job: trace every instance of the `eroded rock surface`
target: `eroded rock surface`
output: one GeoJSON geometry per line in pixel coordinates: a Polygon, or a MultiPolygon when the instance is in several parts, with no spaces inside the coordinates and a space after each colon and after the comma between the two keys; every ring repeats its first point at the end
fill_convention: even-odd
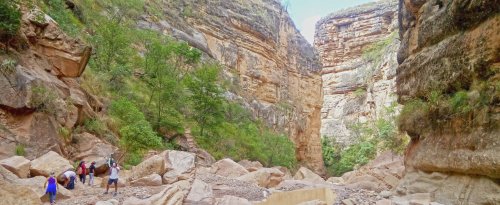
{"type": "Polygon", "coordinates": [[[498,1],[473,1],[455,0],[429,1],[400,1],[399,16],[401,20],[400,35],[402,40],[398,55],[399,66],[397,72],[397,92],[400,103],[407,104],[417,99],[428,103],[428,94],[432,92],[452,97],[459,92],[466,93],[466,104],[475,103],[474,99],[485,97],[482,105],[474,104],[474,109],[463,115],[441,104],[438,111],[421,112],[403,119],[399,127],[408,132],[412,138],[406,152],[405,161],[408,171],[398,188],[399,194],[404,195],[425,192],[431,193],[431,200],[446,204],[500,204],[500,197],[491,193],[499,193],[500,145],[499,141],[500,131],[499,99],[498,84],[500,77],[499,67],[500,51],[500,5],[498,1]]]}
{"type": "Polygon", "coordinates": [[[395,77],[397,65],[396,55],[399,42],[396,38],[398,21],[397,16],[397,1],[384,1],[374,2],[336,12],[322,19],[316,24],[315,47],[318,51],[323,66],[321,72],[323,84],[323,104],[321,112],[321,136],[331,137],[343,145],[351,145],[354,141],[352,125],[372,121],[387,115],[384,108],[390,106],[396,101],[395,92],[395,77]]]}

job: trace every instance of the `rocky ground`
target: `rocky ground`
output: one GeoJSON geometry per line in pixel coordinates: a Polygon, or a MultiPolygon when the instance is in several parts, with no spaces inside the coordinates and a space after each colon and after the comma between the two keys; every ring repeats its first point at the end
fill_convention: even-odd
{"type": "MultiPolygon", "coordinates": [[[[104,194],[107,176],[102,174],[96,177],[93,187],[77,182],[74,190],[59,189],[57,204],[105,205],[116,204],[132,205],[139,204],[212,204],[222,205],[243,204],[343,204],[347,205],[356,204],[375,204],[379,205],[388,204],[430,204],[430,195],[420,194],[407,198],[394,196],[394,189],[402,175],[404,170],[402,158],[388,153],[384,153],[368,164],[356,170],[345,174],[341,177],[332,177],[326,180],[303,166],[293,175],[284,167],[265,168],[260,163],[244,160],[237,163],[230,159],[224,159],[210,163],[200,161],[196,154],[182,151],[167,150],[161,153],[153,153],[140,164],[131,168],[120,172],[119,189],[118,194],[114,197],[112,187],[109,194],[104,194]]],[[[0,191],[7,204],[48,204],[47,197],[43,195],[44,191],[43,184],[49,171],[55,171],[61,173],[71,166],[70,162],[54,152],[49,152],[32,161],[19,156],[6,159],[0,161],[0,191]],[[17,198],[27,198],[29,202],[16,201],[17,198]],[[28,178],[24,173],[32,173],[28,178]]]]}

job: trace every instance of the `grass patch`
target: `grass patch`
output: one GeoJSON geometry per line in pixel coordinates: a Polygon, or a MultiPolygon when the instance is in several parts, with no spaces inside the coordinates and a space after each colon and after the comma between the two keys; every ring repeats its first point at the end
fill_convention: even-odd
{"type": "Polygon", "coordinates": [[[15,154],[18,156],[25,156],[25,154],[26,154],[24,145],[20,144],[18,144],[17,146],[16,144],[15,150],[15,154]]]}

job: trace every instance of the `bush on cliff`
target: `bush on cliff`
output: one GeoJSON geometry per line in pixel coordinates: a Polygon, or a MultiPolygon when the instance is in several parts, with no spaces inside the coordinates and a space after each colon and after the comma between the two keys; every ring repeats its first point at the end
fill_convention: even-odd
{"type": "Polygon", "coordinates": [[[20,27],[21,23],[21,13],[18,8],[14,1],[9,1],[3,0],[1,1],[0,2],[0,40],[5,43],[5,48],[7,51],[8,44],[11,39],[16,35],[20,27]]]}

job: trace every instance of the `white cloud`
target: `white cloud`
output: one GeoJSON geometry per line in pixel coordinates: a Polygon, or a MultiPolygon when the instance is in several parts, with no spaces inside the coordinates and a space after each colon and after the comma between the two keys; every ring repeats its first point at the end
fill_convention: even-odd
{"type": "Polygon", "coordinates": [[[316,16],[312,16],[305,19],[300,23],[299,28],[299,29],[301,33],[311,45],[314,41],[315,28],[316,22],[320,20],[321,18],[321,16],[317,15],[316,16]]]}

